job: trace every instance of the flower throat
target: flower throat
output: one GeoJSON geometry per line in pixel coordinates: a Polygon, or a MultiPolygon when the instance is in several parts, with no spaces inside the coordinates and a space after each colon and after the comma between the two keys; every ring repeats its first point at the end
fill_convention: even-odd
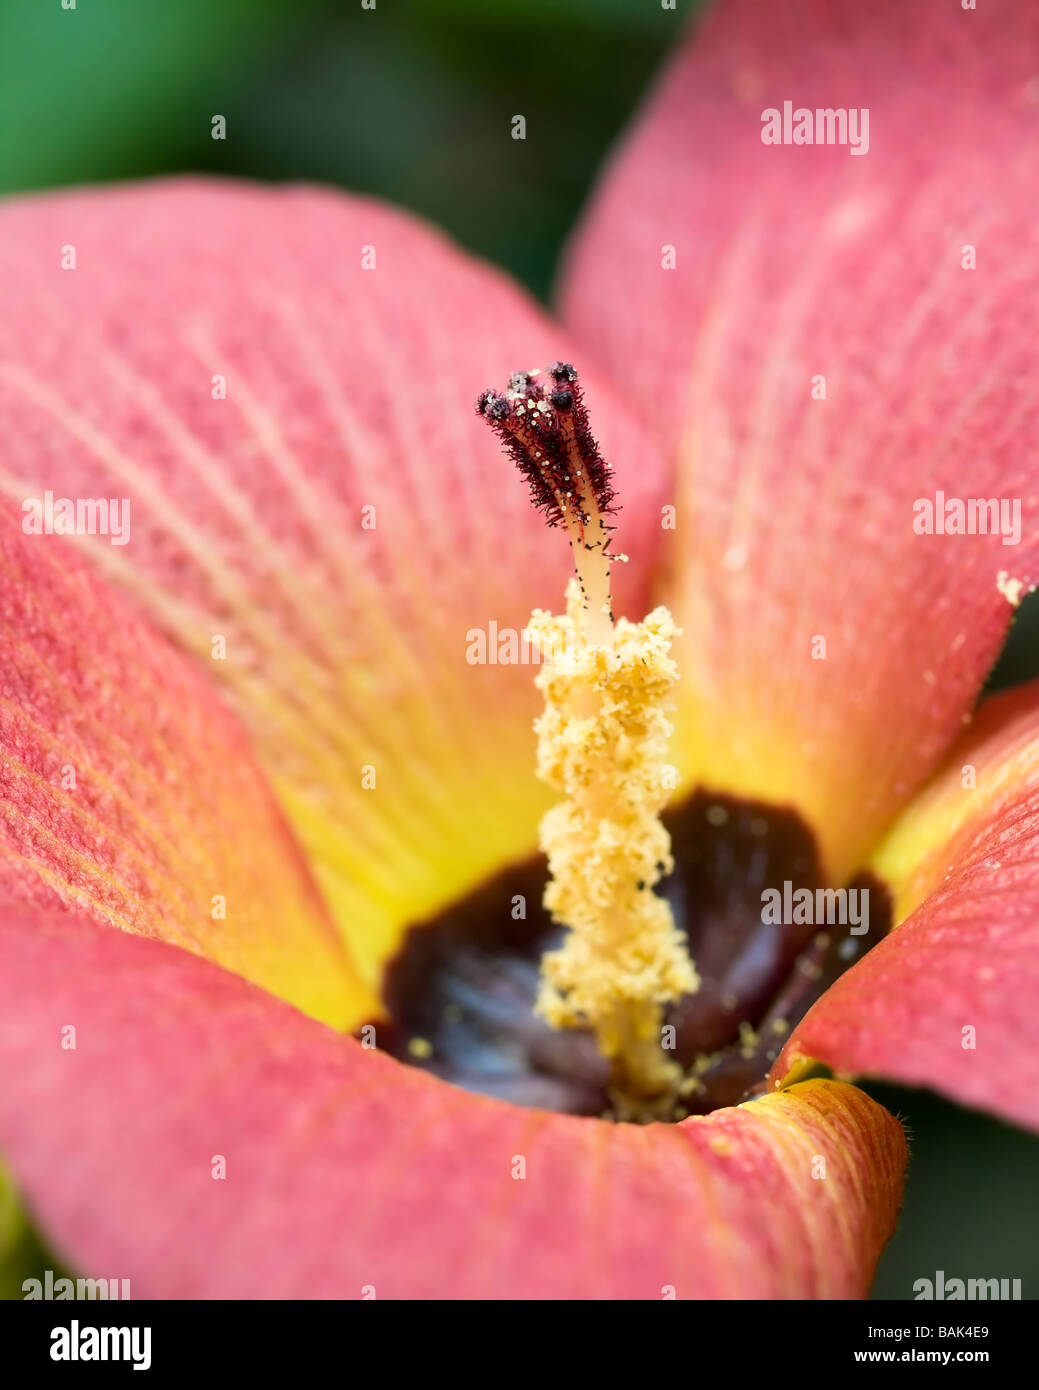
{"type": "Polygon", "coordinates": [[[675,778],[665,760],[670,729],[665,715],[678,674],[668,649],[676,630],[666,609],[658,608],[639,624],[613,620],[610,599],[611,541],[615,501],[608,467],[594,444],[574,368],[559,362],[545,372],[516,373],[504,393],[484,392],[476,405],[528,480],[534,505],[550,525],[566,529],[576,565],[563,617],[536,611],[526,633],[545,659],[536,680],[546,704],[536,724],[538,772],[561,796],[541,824],[542,855],[509,866],[433,917],[410,925],[386,973],[382,992],[390,1018],[378,1021],[379,1047],[463,1088],[531,1107],[633,1122],[670,1121],[740,1103],[768,1087],[767,1076],[789,1034],[816,1000],[890,925],[891,895],[873,875],[860,875],[850,887],[869,888],[869,935],[783,913],[778,923],[762,910],[764,895],[778,883],[811,894],[827,885],[816,835],[795,810],[700,787],[664,809],[675,778]]]}

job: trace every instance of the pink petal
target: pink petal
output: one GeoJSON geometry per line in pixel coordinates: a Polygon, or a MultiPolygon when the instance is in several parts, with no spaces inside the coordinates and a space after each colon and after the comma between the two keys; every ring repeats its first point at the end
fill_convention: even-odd
{"type": "Polygon", "coordinates": [[[906,1147],[898,1122],[860,1092],[838,1083],[818,1082],[679,1126],[617,1126],[521,1109],[466,1094],[342,1037],[216,967],[161,944],[120,935],[66,917],[31,923],[11,917],[0,928],[0,1143],[38,1216],[67,1259],[94,1276],[130,1277],[133,1297],[361,1297],[367,1287],[379,1298],[607,1297],[660,1299],[672,1288],[676,1297],[858,1297],[864,1294],[899,1204],[906,1147]],[[76,1027],[76,1050],[61,1048],[61,1029],[76,1027]]]}
{"type": "Polygon", "coordinates": [[[113,926],[180,945],[271,989],[319,1018],[345,1027],[372,1010],[373,1003],[333,926],[240,728],[198,674],[136,617],[123,600],[94,578],[64,538],[24,533],[6,505],[0,523],[0,810],[0,900],[84,911],[113,926]]]}
{"type": "Polygon", "coordinates": [[[932,1087],[962,1102],[991,1110],[1013,1121],[1039,1129],[1039,760],[1039,681],[986,702],[971,730],[950,754],[946,767],[900,818],[877,856],[875,867],[894,890],[898,927],[834,985],[798,1027],[772,1073],[781,1079],[805,1056],[816,1057],[842,1074],[872,1074],[932,1087]]]}
{"type": "Polygon", "coordinates": [[[957,4],[732,0],[715,8],[678,57],[612,166],[572,252],[564,299],[569,320],[656,422],[678,461],[675,605],[685,631],[681,755],[689,781],[796,806],[815,824],[834,880],[844,879],[947,747],[998,651],[1012,613],[1003,589],[1035,580],[1038,398],[1034,385],[1034,326],[1039,314],[1039,230],[1036,223],[1039,8],[1006,0],[966,12],[957,4]],[[762,112],[792,107],[869,109],[869,153],[852,155],[849,145],[765,145],[762,112]],[[914,502],[946,498],[1020,500],[1023,539],[913,534],[914,502]],[[967,244],[976,247],[976,270],[961,267],[967,244]],[[826,399],[811,397],[815,376],[825,376],[826,399]],[[661,268],[667,246],[675,247],[677,269],[661,268]]]}
{"type": "MultiPolygon", "coordinates": [[[[403,930],[532,846],[545,795],[533,775],[535,694],[530,665],[472,665],[467,659],[470,629],[522,629],[534,605],[559,609],[570,562],[564,536],[546,531],[528,506],[525,486],[473,408],[482,387],[503,385],[509,372],[571,356],[568,339],[510,284],[410,218],[372,202],[310,189],[180,181],[13,200],[0,213],[4,261],[0,339],[0,413],[7,445],[1,480],[18,500],[50,487],[59,497],[131,497],[131,541],[123,548],[89,537],[91,558],[180,644],[197,655],[237,709],[320,877],[338,921],[372,978],[403,930]],[[226,638],[227,660],[210,660],[213,635],[226,638]],[[62,247],[75,247],[76,269],[61,269],[62,247]]],[[[663,470],[660,452],[591,369],[585,373],[588,401],[625,505],[617,545],[637,557],[618,574],[622,609],[641,616],[663,470]]]]}

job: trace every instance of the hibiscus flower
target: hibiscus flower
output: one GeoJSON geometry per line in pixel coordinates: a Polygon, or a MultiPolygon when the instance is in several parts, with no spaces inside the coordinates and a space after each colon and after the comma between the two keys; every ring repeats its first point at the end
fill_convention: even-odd
{"type": "Polygon", "coordinates": [[[1029,373],[1036,297],[1034,209],[1039,15],[1008,0],[979,8],[736,0],[716,9],[680,50],[613,162],[568,252],[556,324],[502,277],[399,211],[338,193],[185,180],[16,199],[1,210],[0,417],[4,422],[0,595],[3,816],[0,945],[0,1150],[42,1231],[77,1270],[130,1279],[135,1297],[862,1297],[897,1217],[907,1154],[901,1125],[851,1080],[872,1075],[931,1088],[1024,1125],[1039,1125],[1039,685],[973,706],[1037,563],[1036,394],[1029,373]],[[670,1013],[679,1055],[700,1080],[682,1121],[641,1125],[603,1120],[602,1062],[586,1033],[554,1031],[532,1014],[537,962],[554,929],[541,910],[537,826],[550,798],[533,776],[534,672],[523,661],[466,660],[473,631],[521,632],[534,606],[557,609],[570,566],[564,545],[536,519],[471,401],[513,369],[572,360],[620,502],[615,607],[636,620],[664,601],[678,624],[670,899],[702,983],[670,1013]],[[868,891],[869,930],[762,918],[764,890],[868,891]],[[763,111],[868,110],[870,146],[765,142],[763,111]],[[35,531],[84,500],[129,503],[130,531],[71,542],[35,531]],[[947,499],[1018,503],[1020,534],[944,525],[947,499]]]}

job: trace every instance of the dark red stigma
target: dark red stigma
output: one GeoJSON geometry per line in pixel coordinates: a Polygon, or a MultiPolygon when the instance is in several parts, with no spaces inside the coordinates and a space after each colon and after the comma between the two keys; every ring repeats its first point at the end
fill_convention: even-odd
{"type": "Polygon", "coordinates": [[[613,512],[614,493],[610,485],[611,470],[592,435],[576,370],[568,363],[556,362],[545,373],[521,372],[512,373],[505,393],[486,390],[477,399],[476,409],[500,437],[530,486],[532,502],[552,527],[561,523],[584,525],[589,521],[589,505],[593,503],[601,515],[613,512]]]}

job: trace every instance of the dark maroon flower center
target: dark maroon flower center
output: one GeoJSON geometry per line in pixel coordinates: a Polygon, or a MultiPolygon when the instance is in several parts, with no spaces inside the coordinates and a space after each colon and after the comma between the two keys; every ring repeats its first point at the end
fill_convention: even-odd
{"type": "MultiPolygon", "coordinates": [[[[672,838],[675,870],[662,884],[700,974],[702,987],[670,1008],[665,1022],[674,1028],[672,1054],[699,1082],[675,1118],[737,1103],[759,1090],[791,1029],[829,985],[887,932],[891,919],[891,896],[878,878],[862,874],[839,893],[825,891],[815,838],[796,811],[699,791],[664,817],[672,838]]],[[[588,1115],[608,1113],[607,1067],[588,1032],[551,1029],[533,1012],[541,957],[562,935],[540,907],[547,869],[541,857],[510,868],[438,916],[410,928],[386,975],[384,997],[393,1021],[376,1030],[380,1047],[467,1090],[501,1097],[518,1104],[588,1115]]]]}

